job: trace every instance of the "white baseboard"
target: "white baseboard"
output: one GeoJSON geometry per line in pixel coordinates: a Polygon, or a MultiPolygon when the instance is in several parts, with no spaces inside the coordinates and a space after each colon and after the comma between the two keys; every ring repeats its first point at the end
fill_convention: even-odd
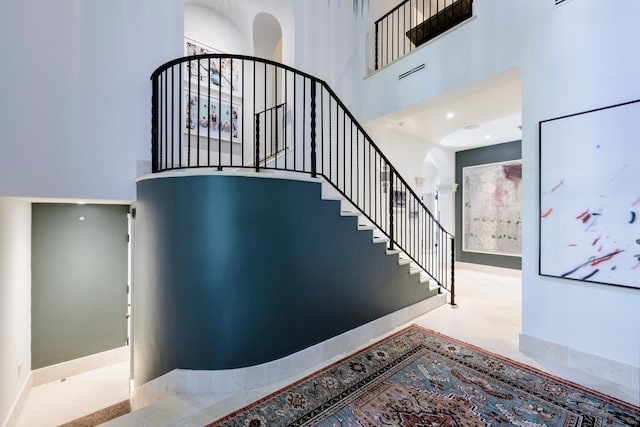
{"type": "Polygon", "coordinates": [[[115,349],[83,357],[53,365],[33,370],[32,375],[33,387],[50,382],[55,381],[92,370],[101,368],[116,363],[128,360],[129,356],[129,346],[125,346],[115,349]]]}
{"type": "Polygon", "coordinates": [[[285,380],[293,380],[306,376],[342,358],[395,332],[400,328],[405,326],[414,319],[446,303],[448,294],[442,293],[373,321],[335,337],[280,359],[259,365],[244,368],[221,370],[192,370],[176,369],[136,388],[132,394],[132,410],[136,410],[179,393],[186,394],[215,394],[236,393],[256,389],[285,380]]]}
{"type": "MultiPolygon", "coordinates": [[[[583,352],[561,345],[523,334],[519,334],[519,350],[524,354],[534,359],[543,365],[548,364],[585,374],[593,383],[600,382],[607,386],[603,392],[636,405],[640,404],[640,366],[629,365],[592,354],[583,352]]],[[[564,375],[566,379],[580,383],[583,381],[575,380],[564,375]]],[[[591,388],[595,388],[590,385],[584,384],[591,388]]]]}
{"type": "Polygon", "coordinates": [[[456,268],[487,273],[496,274],[513,277],[522,277],[522,271],[519,269],[513,269],[473,263],[456,261],[456,268]]]}
{"type": "Polygon", "coordinates": [[[16,425],[28,398],[30,392],[33,386],[33,379],[32,374],[30,371],[22,388],[16,398],[16,400],[7,417],[7,418],[2,426],[5,427],[13,427],[16,425]]]}

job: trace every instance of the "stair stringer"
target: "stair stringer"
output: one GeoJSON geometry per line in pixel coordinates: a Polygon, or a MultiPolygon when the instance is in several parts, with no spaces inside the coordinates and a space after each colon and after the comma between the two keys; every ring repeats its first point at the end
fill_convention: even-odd
{"type": "Polygon", "coordinates": [[[386,249],[386,254],[391,257],[396,257],[398,265],[408,265],[408,274],[418,276],[419,283],[427,285],[430,290],[440,293],[444,290],[427,272],[414,262],[410,258],[405,252],[398,248],[388,249],[389,243],[389,239],[378,226],[371,221],[364,215],[346,198],[335,189],[332,184],[321,178],[322,188],[322,199],[338,201],[340,204],[340,214],[343,216],[353,216],[357,217],[357,229],[362,232],[370,232],[372,236],[372,243],[385,245],[386,249]]]}

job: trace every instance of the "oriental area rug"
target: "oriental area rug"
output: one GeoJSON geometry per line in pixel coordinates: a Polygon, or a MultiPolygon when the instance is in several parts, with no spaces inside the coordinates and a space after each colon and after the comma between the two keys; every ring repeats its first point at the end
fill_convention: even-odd
{"type": "Polygon", "coordinates": [[[329,426],[358,427],[381,426],[414,427],[439,426],[447,427],[486,426],[561,426],[565,427],[640,426],[640,408],[604,395],[429,330],[414,325],[208,426],[228,426],[259,427],[270,426],[329,426]]]}

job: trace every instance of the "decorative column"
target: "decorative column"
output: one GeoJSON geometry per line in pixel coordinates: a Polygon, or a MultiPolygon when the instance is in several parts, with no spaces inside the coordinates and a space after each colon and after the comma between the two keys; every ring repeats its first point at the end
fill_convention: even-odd
{"type": "MultiPolygon", "coordinates": [[[[438,202],[439,210],[439,220],[442,226],[451,234],[455,235],[455,193],[458,188],[458,183],[449,183],[447,184],[443,184],[437,185],[437,187],[439,198],[438,202]]],[[[438,214],[434,212],[434,216],[438,214]]]]}
{"type": "Polygon", "coordinates": [[[435,214],[434,211],[434,193],[424,193],[423,188],[426,178],[419,176],[415,177],[416,189],[416,194],[420,196],[422,200],[425,205],[431,212],[435,214]]]}

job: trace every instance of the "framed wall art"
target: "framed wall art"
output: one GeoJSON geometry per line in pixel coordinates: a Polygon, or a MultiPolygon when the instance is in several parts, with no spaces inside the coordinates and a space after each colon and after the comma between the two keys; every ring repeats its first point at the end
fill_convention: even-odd
{"type": "Polygon", "coordinates": [[[213,139],[217,139],[236,142],[240,142],[241,118],[240,109],[240,105],[202,94],[185,92],[185,132],[202,137],[209,137],[213,139]]]}
{"type": "MultiPolygon", "coordinates": [[[[185,81],[189,81],[193,84],[198,84],[209,87],[212,87],[214,91],[219,87],[226,92],[232,92],[234,96],[241,96],[240,92],[242,69],[242,61],[237,59],[227,58],[217,58],[194,60],[185,63],[185,81]]],[[[222,52],[214,48],[185,37],[185,56],[190,56],[206,54],[222,54],[222,52]]]]}
{"type": "Polygon", "coordinates": [[[540,163],[539,184],[539,275],[636,288],[640,288],[640,175],[640,100],[629,102],[546,120],[539,122],[540,163]]]}
{"type": "Polygon", "coordinates": [[[512,160],[503,162],[463,167],[462,172],[463,179],[462,230],[462,251],[511,256],[521,256],[522,224],[521,220],[522,160],[512,160]]]}

